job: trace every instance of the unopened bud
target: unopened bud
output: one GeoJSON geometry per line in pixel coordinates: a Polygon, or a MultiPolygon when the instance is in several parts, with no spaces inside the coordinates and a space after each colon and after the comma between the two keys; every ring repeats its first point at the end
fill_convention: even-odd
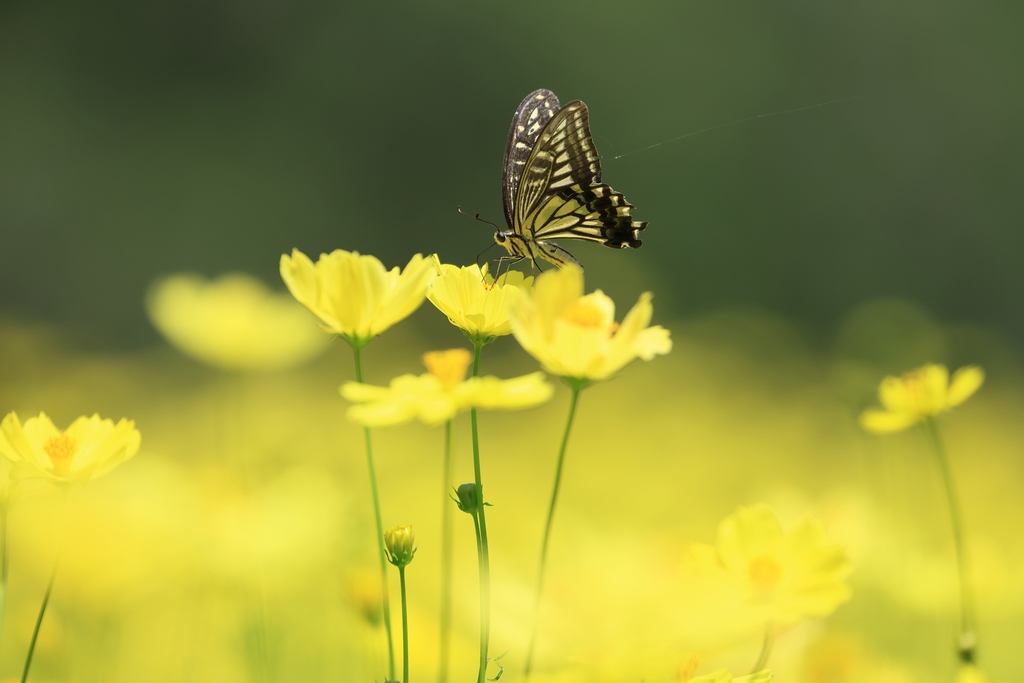
{"type": "Polygon", "coordinates": [[[411,525],[392,526],[385,531],[384,536],[388,560],[397,567],[404,567],[411,562],[417,549],[415,538],[411,525]]]}
{"type": "Polygon", "coordinates": [[[456,502],[460,510],[469,514],[475,514],[477,510],[477,488],[475,483],[470,482],[460,485],[456,490],[457,498],[456,502]]]}

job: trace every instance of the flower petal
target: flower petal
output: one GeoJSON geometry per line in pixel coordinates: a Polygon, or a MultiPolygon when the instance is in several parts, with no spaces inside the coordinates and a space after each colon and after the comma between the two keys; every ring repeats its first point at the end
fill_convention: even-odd
{"type": "Polygon", "coordinates": [[[946,406],[953,407],[960,405],[974,394],[982,385],[985,379],[985,372],[979,366],[966,366],[957,370],[952,376],[946,398],[946,406]]]}
{"type": "Polygon", "coordinates": [[[476,385],[472,388],[473,404],[477,407],[484,409],[518,410],[536,406],[549,400],[553,394],[554,388],[545,378],[544,373],[536,372],[531,374],[506,380],[491,376],[470,379],[469,383],[476,385]]]}
{"type": "Polygon", "coordinates": [[[863,429],[874,434],[883,434],[892,433],[904,430],[924,418],[912,412],[891,412],[886,410],[866,409],[861,413],[859,421],[863,429]]]}

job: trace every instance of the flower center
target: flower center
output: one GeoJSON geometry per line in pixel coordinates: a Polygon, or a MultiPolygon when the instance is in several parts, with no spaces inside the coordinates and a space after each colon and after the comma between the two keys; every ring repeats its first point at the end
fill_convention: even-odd
{"type": "Polygon", "coordinates": [[[65,433],[51,437],[44,442],[43,449],[49,457],[52,465],[53,471],[57,474],[66,474],[69,470],[71,461],[77,449],[78,445],[77,441],[65,433]]]}
{"type": "Polygon", "coordinates": [[[579,299],[569,306],[563,314],[563,318],[568,322],[577,326],[591,328],[600,328],[607,325],[606,318],[606,311],[595,301],[585,297],[579,299]]]}
{"type": "Polygon", "coordinates": [[[770,557],[762,556],[754,559],[750,562],[748,570],[751,582],[758,591],[768,591],[773,590],[780,578],[781,574],[781,568],[778,562],[770,557]]]}
{"type": "Polygon", "coordinates": [[[904,374],[902,380],[907,391],[910,396],[916,410],[923,414],[934,414],[942,409],[943,396],[937,396],[932,385],[928,381],[928,376],[926,368],[920,368],[904,374]]]}
{"type": "Polygon", "coordinates": [[[677,671],[677,680],[681,683],[688,683],[694,676],[701,661],[700,655],[693,653],[686,653],[682,658],[677,671]]]}
{"type": "Polygon", "coordinates": [[[451,388],[463,381],[472,362],[472,355],[467,349],[450,349],[452,350],[429,352],[423,355],[423,362],[429,373],[435,377],[447,388],[451,388]]]}

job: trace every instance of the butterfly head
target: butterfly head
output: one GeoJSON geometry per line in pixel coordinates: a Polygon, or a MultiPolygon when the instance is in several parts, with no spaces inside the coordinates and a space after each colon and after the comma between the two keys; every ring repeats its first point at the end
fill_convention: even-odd
{"type": "Polygon", "coordinates": [[[528,257],[527,245],[524,239],[519,235],[511,231],[507,231],[497,230],[494,234],[494,238],[495,242],[505,248],[513,259],[519,259],[528,257]]]}

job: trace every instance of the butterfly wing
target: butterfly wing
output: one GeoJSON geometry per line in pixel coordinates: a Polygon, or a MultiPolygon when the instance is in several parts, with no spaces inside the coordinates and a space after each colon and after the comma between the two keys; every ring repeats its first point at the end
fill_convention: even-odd
{"type": "Polygon", "coordinates": [[[535,143],[547,124],[558,111],[560,106],[557,96],[549,90],[538,89],[527,96],[517,108],[510,129],[503,162],[502,189],[504,211],[507,223],[511,230],[514,226],[513,219],[518,188],[523,171],[534,148],[535,143]]]}
{"type": "Polygon", "coordinates": [[[513,207],[513,230],[533,242],[552,239],[579,239],[601,243],[612,248],[640,248],[639,233],[648,223],[633,221],[630,212],[634,207],[625,200],[624,196],[601,182],[600,160],[590,132],[588,111],[584,102],[576,100],[567,104],[552,117],[538,137],[524,166],[513,207]]]}

